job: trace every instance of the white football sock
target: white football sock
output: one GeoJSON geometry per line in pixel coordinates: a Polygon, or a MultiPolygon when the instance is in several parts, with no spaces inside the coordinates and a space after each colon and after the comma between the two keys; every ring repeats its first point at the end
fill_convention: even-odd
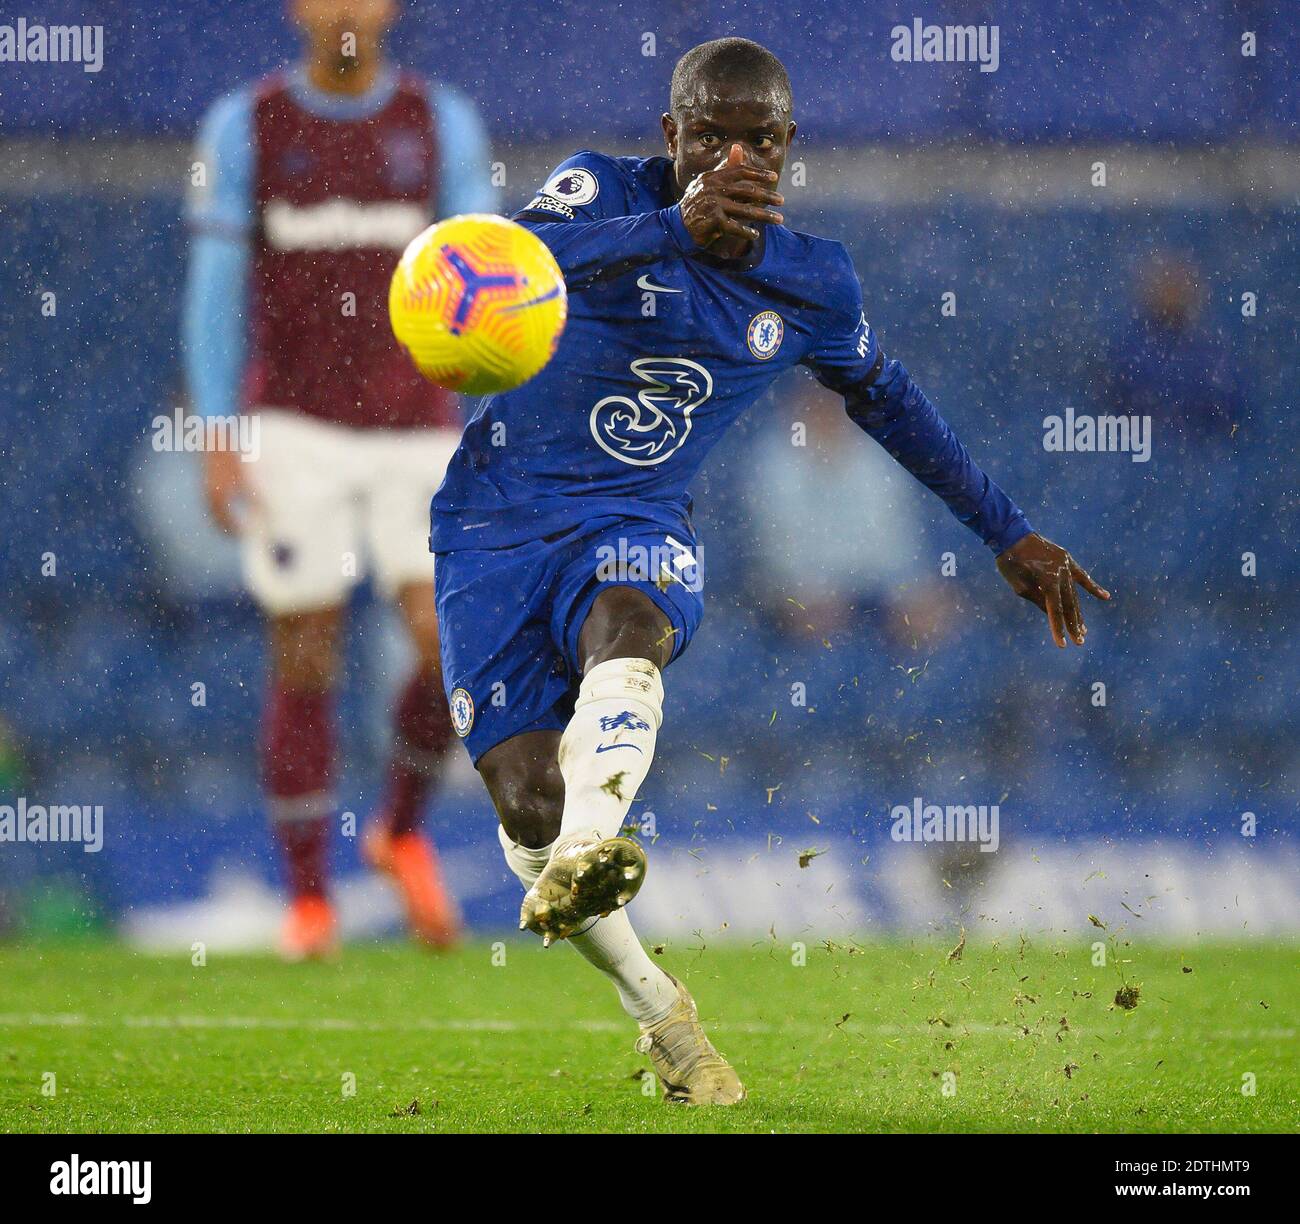
{"type": "Polygon", "coordinates": [[[651,960],[633,930],[626,909],[619,909],[598,920],[583,933],[570,936],[568,940],[585,959],[608,977],[617,988],[624,1010],[639,1023],[651,1023],[664,1017],[678,999],[677,989],[668,975],[651,960]]]}
{"type": "Polygon", "coordinates": [[[604,661],[589,670],[582,680],[573,715],[560,741],[559,763],[566,790],[559,840],[594,831],[602,839],[618,835],[633,799],[648,773],[662,716],[663,688],[658,667],[645,659],[623,658],[604,661]]]}
{"type": "Polygon", "coordinates": [[[517,876],[526,890],[531,888],[549,860],[554,843],[538,848],[528,848],[515,843],[499,823],[497,827],[498,838],[510,870],[517,876]]]}
{"type": "MultiPolygon", "coordinates": [[[[665,1016],[677,1000],[677,991],[671,980],[649,957],[635,935],[625,910],[619,910],[595,922],[583,933],[570,936],[568,940],[581,955],[610,979],[618,991],[624,1010],[639,1023],[651,1023],[665,1016]]],[[[509,866],[527,889],[531,887],[549,860],[552,846],[530,849],[514,843],[498,824],[498,837],[509,866]]]]}

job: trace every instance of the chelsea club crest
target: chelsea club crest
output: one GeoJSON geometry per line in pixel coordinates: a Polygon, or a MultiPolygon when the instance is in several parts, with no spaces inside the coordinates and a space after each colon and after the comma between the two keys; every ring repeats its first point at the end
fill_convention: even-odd
{"type": "Polygon", "coordinates": [[[468,691],[462,687],[458,687],[451,693],[449,705],[453,728],[459,737],[464,738],[472,728],[475,714],[473,700],[468,691]]]}
{"type": "Polygon", "coordinates": [[[783,322],[779,314],[773,311],[763,311],[753,317],[747,331],[747,341],[750,351],[761,360],[767,360],[774,356],[781,344],[783,336],[783,322]]]}

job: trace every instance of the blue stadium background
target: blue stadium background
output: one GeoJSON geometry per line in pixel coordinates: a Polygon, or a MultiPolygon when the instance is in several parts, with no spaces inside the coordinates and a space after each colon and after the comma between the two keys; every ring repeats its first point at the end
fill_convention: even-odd
{"type": "MultiPolygon", "coordinates": [[[[1293,139],[1300,112],[1292,68],[1300,57],[1300,29],[1291,6],[1276,0],[1166,0],[1130,5],[1111,0],[1083,5],[1070,0],[1021,0],[1007,4],[935,2],[920,6],[846,6],[823,0],[809,0],[792,9],[735,0],[584,4],[581,0],[500,4],[495,0],[409,1],[393,45],[400,57],[464,89],[479,101],[499,138],[551,140],[646,136],[646,120],[662,111],[663,73],[647,71],[641,49],[645,33],[656,35],[656,57],[666,70],[682,51],[707,38],[742,32],[777,51],[798,83],[805,138],[814,141],[985,139],[1020,142],[1122,138],[1190,142],[1240,137],[1293,139]],[[914,68],[888,61],[888,29],[917,15],[929,23],[998,23],[1003,33],[1003,59],[996,73],[971,73],[962,65],[928,65],[923,87],[914,68]],[[1242,30],[1253,30],[1267,53],[1245,58],[1236,51],[1242,30]]],[[[0,125],[10,132],[189,135],[203,107],[237,80],[273,68],[294,52],[295,43],[278,0],[179,0],[169,4],[108,0],[87,7],[74,0],[52,0],[30,20],[102,22],[110,54],[104,72],[64,78],[54,94],[40,68],[10,68],[0,100],[0,125]]]]}
{"type": "MultiPolygon", "coordinates": [[[[851,628],[791,635],[775,623],[748,501],[764,430],[789,428],[784,388],[758,409],[710,463],[697,495],[708,582],[706,623],[671,686],[660,772],[645,796],[669,842],[711,853],[736,831],[801,847],[835,839],[870,849],[884,839],[889,806],[917,795],[997,803],[1024,839],[1173,839],[1209,854],[1237,837],[1241,812],[1256,811],[1274,839],[1251,853],[1292,852],[1300,771],[1295,720],[1299,673],[1294,396],[1298,383],[1296,202],[1232,208],[1183,203],[1137,209],[992,207],[955,201],[937,205],[835,205],[792,212],[792,224],[845,240],[857,261],[873,325],[1040,529],[1069,546],[1117,596],[1091,615],[1087,652],[1049,650],[1038,616],[1005,591],[979,545],[933,503],[913,552],[936,576],[942,551],[957,553],[956,628],[937,646],[900,644],[868,609],[851,628]],[[1209,292],[1202,321],[1211,352],[1227,355],[1240,381],[1231,430],[1190,430],[1173,400],[1158,405],[1151,463],[1044,452],[1041,419],[1053,411],[1102,412],[1113,402],[1110,360],[1132,320],[1134,273],[1149,253],[1173,249],[1197,263],[1209,292]],[[958,287],[958,317],[941,319],[936,302],[958,287]],[[1240,295],[1258,293],[1258,317],[1242,319],[1240,295]],[[807,686],[808,707],[791,707],[793,682],[807,686]],[[1090,704],[1094,682],[1107,684],[1107,706],[1090,704]],[[1257,577],[1242,577],[1246,552],[1257,557],[1257,577]]],[[[245,597],[179,595],[141,524],[140,487],[152,418],[172,409],[179,381],[178,308],[185,256],[180,187],[31,189],[10,158],[0,173],[0,435],[4,461],[0,617],[0,709],[6,790],[106,805],[107,854],[4,849],[0,885],[10,923],[54,882],[104,916],[205,894],[213,869],[235,861],[274,874],[251,763],[264,670],[256,614],[245,597]],[[58,290],[58,316],[40,318],[40,294],[58,290]],[[190,705],[192,681],[207,683],[207,706],[190,705]],[[41,557],[53,552],[58,576],[41,577],[41,557]]],[[[481,105],[503,158],[522,145],[654,144],[670,63],[697,40],[737,31],[765,41],[788,62],[810,157],[829,149],[1140,143],[1159,149],[1295,143],[1300,25],[1282,4],[1069,4],[924,6],[926,21],[998,21],[1004,31],[1000,71],[891,64],[887,28],[913,14],[806,2],[792,21],[780,7],[730,3],[601,6],[600,38],[574,36],[591,23],[582,4],[409,4],[395,47],[404,62],[461,86],[481,105]],[[1246,59],[1236,50],[1242,29],[1256,29],[1270,54],[1246,59]],[[646,30],[657,32],[657,56],[639,54],[646,30]]],[[[39,19],[104,21],[108,52],[103,73],[49,75],[10,64],[0,76],[0,140],[185,139],[217,93],[291,55],[295,44],[276,3],[190,3],[44,6],[39,19]]],[[[430,817],[441,841],[482,866],[468,915],[486,925],[507,919],[514,887],[491,848],[487,798],[465,784],[443,794],[430,817]]],[[[382,702],[358,648],[343,705],[347,803],[363,816],[374,802],[383,758],[382,702]]],[[[808,507],[853,529],[853,505],[808,507]]],[[[381,625],[365,591],[357,624],[381,625]]],[[[507,190],[508,211],[532,193],[523,182],[507,190]]],[[[339,865],[356,866],[353,848],[339,843],[339,865]]]]}

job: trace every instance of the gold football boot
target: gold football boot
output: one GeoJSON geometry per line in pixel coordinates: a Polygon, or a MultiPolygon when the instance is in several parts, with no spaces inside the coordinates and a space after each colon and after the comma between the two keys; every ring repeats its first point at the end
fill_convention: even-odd
{"type": "Polygon", "coordinates": [[[663,1087],[665,1101],[695,1105],[730,1105],[745,1100],[746,1091],[736,1072],[710,1042],[701,1026],[694,1000],[684,986],[669,974],[678,992],[678,999],[669,1013],[659,1021],[641,1026],[641,1035],[636,1044],[637,1052],[649,1054],[654,1069],[663,1087]]]}
{"type": "Polygon", "coordinates": [[[575,933],[590,919],[604,916],[628,903],[636,894],[644,881],[647,863],[644,851],[635,842],[623,837],[600,839],[593,833],[573,836],[556,846],[549,861],[532,887],[527,891],[521,907],[519,926],[542,936],[544,946],[575,933]]]}

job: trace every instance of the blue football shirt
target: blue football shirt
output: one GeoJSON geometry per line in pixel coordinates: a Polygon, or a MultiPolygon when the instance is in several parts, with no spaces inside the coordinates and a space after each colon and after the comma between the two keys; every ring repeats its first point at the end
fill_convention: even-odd
{"type": "Polygon", "coordinates": [[[845,397],[850,416],[999,552],[1030,531],[1023,515],[973,462],[898,361],[886,361],[865,316],[860,285],[843,244],[774,225],[764,226],[748,257],[724,261],[694,243],[683,223],[671,164],[666,158],[616,158],[584,150],[561,164],[516,219],[545,240],[564,273],[569,293],[568,323],[552,360],[538,376],[513,391],[485,398],[469,422],[433,505],[432,549],[499,548],[545,537],[609,514],[638,519],[672,530],[687,530],[690,482],[725,431],[781,373],[800,363],[845,397]]]}

